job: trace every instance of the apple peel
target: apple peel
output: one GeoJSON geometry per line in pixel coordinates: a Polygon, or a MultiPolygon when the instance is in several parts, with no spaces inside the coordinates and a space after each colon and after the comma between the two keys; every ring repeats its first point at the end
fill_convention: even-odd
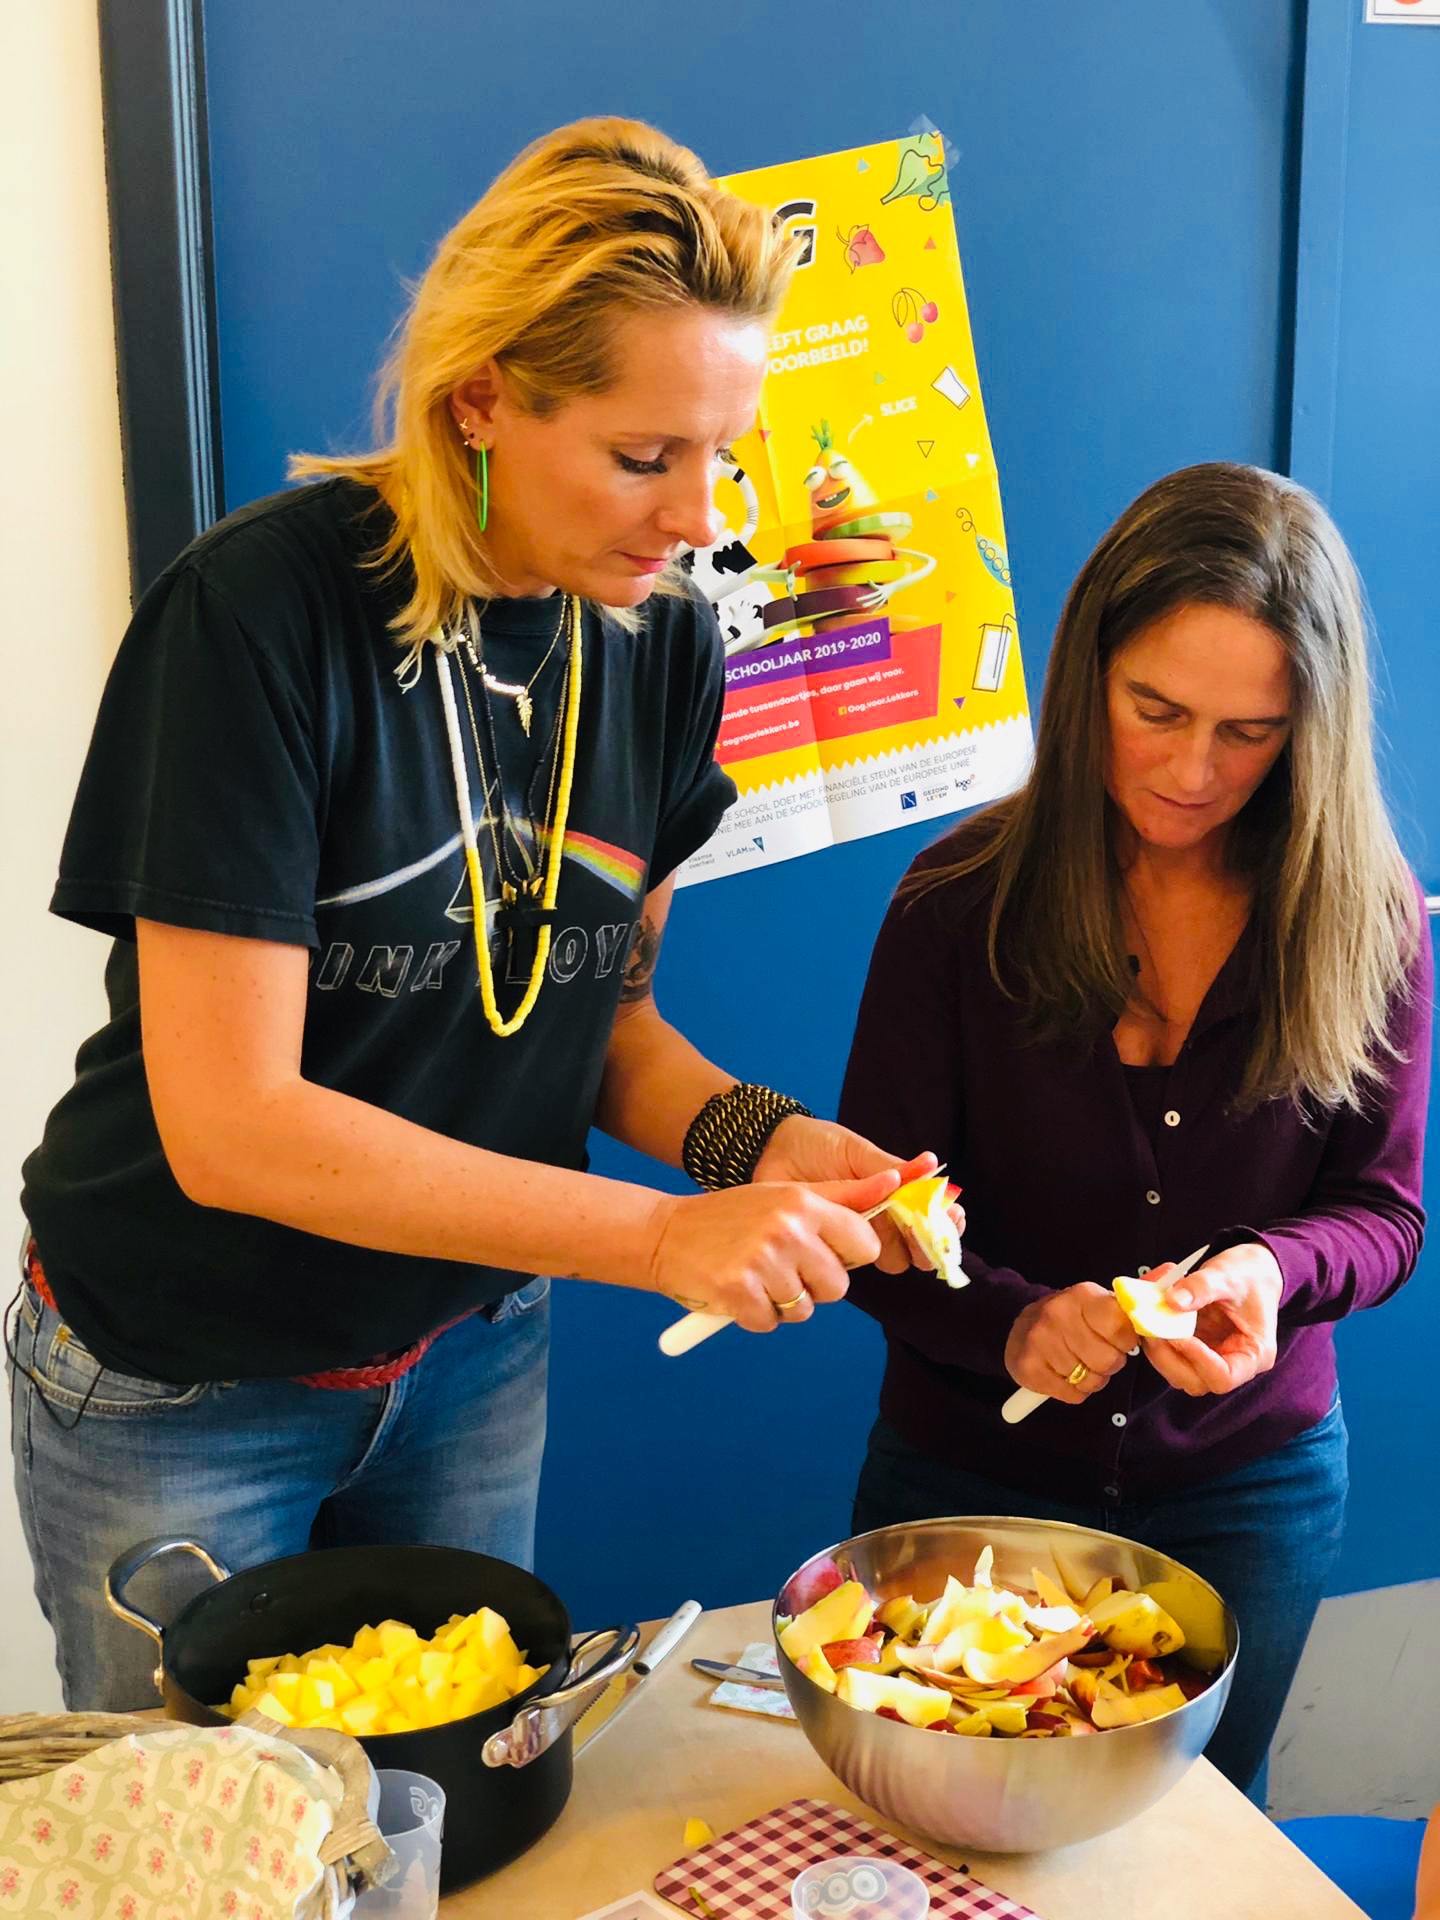
{"type": "Polygon", "coordinates": [[[1144,1338],[1169,1340],[1194,1338],[1197,1322],[1196,1310],[1181,1310],[1171,1305],[1166,1298],[1166,1284],[1138,1277],[1118,1276],[1112,1281],[1112,1291],[1135,1331],[1144,1338]]]}
{"type": "Polygon", "coordinates": [[[893,1193],[885,1203],[884,1212],[913,1242],[947,1286],[957,1289],[969,1284],[969,1278],[961,1267],[961,1241],[949,1210],[961,1190],[938,1175],[910,1181],[893,1193]]]}

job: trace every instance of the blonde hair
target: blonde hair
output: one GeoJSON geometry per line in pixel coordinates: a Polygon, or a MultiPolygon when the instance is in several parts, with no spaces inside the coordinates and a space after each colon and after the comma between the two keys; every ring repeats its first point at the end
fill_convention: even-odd
{"type": "Polygon", "coordinates": [[[1106,672],[1116,652],[1152,622],[1188,604],[1226,607],[1265,623],[1286,649],[1293,685],[1292,727],[1286,747],[1231,829],[1230,858],[1253,878],[1259,954],[1259,1019],[1236,1105],[1241,1112],[1280,1096],[1303,1108],[1359,1108],[1396,1050],[1386,1036],[1390,1010],[1419,936],[1418,901],[1380,794],[1374,758],[1365,618],[1361,585],[1344,541],[1315,496],[1286,478],[1249,466],[1210,462],[1155,482],[1115,523],[1089,558],[1067,597],[1048,666],[1033,771],[1024,789],[955,831],[961,857],[914,877],[912,892],[994,866],[989,962],[996,981],[1023,1001],[1036,1038],[1091,1041],[1123,1012],[1135,990],[1122,930],[1111,804],[1105,790],[1106,672]]]}
{"type": "Polygon", "coordinates": [[[713,185],[697,156],[642,122],[594,117],[553,131],[523,150],[443,239],[419,286],[381,379],[376,408],[378,451],[358,456],[294,455],[291,477],[343,476],[379,490],[393,512],[395,524],[376,560],[412,570],[411,594],[392,623],[401,645],[411,645],[459,616],[467,600],[492,596],[502,587],[476,522],[472,460],[449,409],[449,394],[489,359],[497,361],[525,409],[543,417],[575,397],[605,391],[616,376],[613,347],[617,321],[636,311],[698,305],[743,320],[772,318],[783,299],[796,247],[769,213],[713,185]]]}

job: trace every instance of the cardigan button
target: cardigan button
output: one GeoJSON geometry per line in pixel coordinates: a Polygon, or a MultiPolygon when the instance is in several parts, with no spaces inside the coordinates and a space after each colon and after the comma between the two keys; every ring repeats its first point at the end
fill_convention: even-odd
{"type": "Polygon", "coordinates": [[[1119,1412],[1115,1412],[1111,1417],[1112,1425],[1118,1428],[1124,1428],[1127,1424],[1127,1416],[1119,1412]]]}
{"type": "Polygon", "coordinates": [[[1177,1127],[1180,1123],[1181,1117],[1179,1111],[1172,1109],[1165,1112],[1164,1117],[1164,1123],[1169,1127],[1177,1127]]]}
{"type": "Polygon", "coordinates": [[[1146,1192],[1145,1197],[1147,1202],[1152,1205],[1159,1205],[1161,1201],[1161,1196],[1159,1192],[1152,1188],[1146,1192]]]}

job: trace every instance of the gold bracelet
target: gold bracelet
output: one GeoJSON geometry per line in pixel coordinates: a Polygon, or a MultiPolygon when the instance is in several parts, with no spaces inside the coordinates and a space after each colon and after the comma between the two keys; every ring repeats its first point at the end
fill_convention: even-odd
{"type": "Polygon", "coordinates": [[[687,1129],[682,1150],[683,1171],[700,1187],[713,1190],[750,1183],[762,1153],[780,1122],[793,1115],[813,1117],[811,1110],[799,1102],[760,1084],[741,1083],[707,1100],[687,1129]]]}

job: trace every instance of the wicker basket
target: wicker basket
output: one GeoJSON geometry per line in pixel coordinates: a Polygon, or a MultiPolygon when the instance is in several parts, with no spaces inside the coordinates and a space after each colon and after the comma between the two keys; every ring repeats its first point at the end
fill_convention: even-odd
{"type": "MultiPolygon", "coordinates": [[[[342,1891],[359,1892],[385,1881],[394,1858],[368,1813],[373,1772],[367,1757],[357,1741],[335,1730],[287,1728],[252,1710],[233,1723],[269,1739],[287,1742],[338,1777],[343,1796],[331,1828],[315,1852],[321,1867],[333,1869],[342,1891]]],[[[180,1731],[199,1739],[214,1731],[148,1713],[124,1714],[84,1713],[40,1714],[0,1715],[0,1792],[8,1785],[61,1770],[128,1736],[180,1731]]]]}

